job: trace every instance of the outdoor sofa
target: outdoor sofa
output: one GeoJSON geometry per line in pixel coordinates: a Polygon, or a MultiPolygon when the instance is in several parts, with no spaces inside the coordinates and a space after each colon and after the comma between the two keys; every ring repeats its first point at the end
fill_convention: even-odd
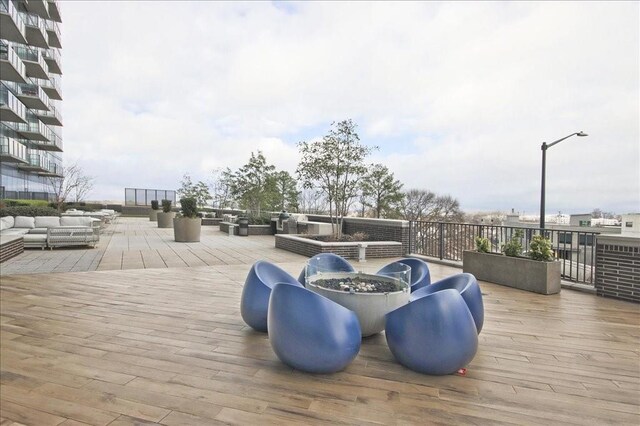
{"type": "Polygon", "coordinates": [[[56,247],[85,245],[94,247],[99,240],[101,220],[90,217],[79,217],[65,216],[61,217],[49,216],[38,216],[34,217],[24,216],[8,216],[0,218],[0,235],[3,240],[13,237],[22,237],[26,248],[52,248],[56,247]]]}

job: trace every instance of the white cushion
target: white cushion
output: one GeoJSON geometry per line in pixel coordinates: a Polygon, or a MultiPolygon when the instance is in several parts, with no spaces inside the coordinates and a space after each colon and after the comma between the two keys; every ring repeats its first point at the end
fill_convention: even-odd
{"type": "Polygon", "coordinates": [[[0,220],[0,230],[2,230],[9,229],[14,227],[14,217],[12,216],[5,216],[7,217],[2,217],[0,220]]]}
{"type": "Polygon", "coordinates": [[[60,218],[55,216],[36,216],[35,219],[35,227],[38,228],[44,228],[60,226],[60,218]]]}
{"type": "Polygon", "coordinates": [[[28,228],[30,229],[35,227],[35,218],[33,217],[21,216],[16,216],[15,218],[14,227],[17,228],[28,228]]]}
{"type": "Polygon", "coordinates": [[[48,228],[44,228],[36,227],[37,228],[30,229],[28,232],[28,234],[47,234],[47,232],[48,228]]]}
{"type": "Polygon", "coordinates": [[[92,226],[94,219],[90,217],[70,216],[60,217],[60,226],[92,226]]]}

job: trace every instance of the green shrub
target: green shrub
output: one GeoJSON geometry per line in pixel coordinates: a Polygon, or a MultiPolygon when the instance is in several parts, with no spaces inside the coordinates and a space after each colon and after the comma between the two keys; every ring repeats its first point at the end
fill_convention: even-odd
{"type": "Polygon", "coordinates": [[[45,200],[36,200],[14,199],[6,199],[2,201],[7,207],[24,206],[43,207],[47,207],[49,203],[45,200]]]}
{"type": "Polygon", "coordinates": [[[512,236],[508,242],[502,246],[503,253],[507,256],[514,257],[519,257],[522,253],[523,249],[521,241],[523,236],[523,231],[519,229],[512,234],[512,236]]]}
{"type": "Polygon", "coordinates": [[[151,208],[154,210],[159,210],[159,204],[158,200],[152,200],[151,203],[151,208]]]}
{"type": "Polygon", "coordinates": [[[476,237],[475,240],[475,246],[477,251],[483,253],[487,253],[491,252],[491,246],[490,242],[487,238],[481,237],[476,237]]]}
{"type": "Polygon", "coordinates": [[[33,217],[38,216],[59,216],[58,210],[48,207],[26,206],[11,206],[0,209],[0,217],[9,216],[29,216],[33,217]]]}
{"type": "Polygon", "coordinates": [[[197,200],[192,197],[185,197],[180,199],[180,202],[182,210],[182,216],[189,218],[194,218],[198,217],[197,200]]]}
{"type": "Polygon", "coordinates": [[[545,238],[541,235],[535,235],[532,239],[530,246],[529,257],[534,260],[543,261],[554,261],[554,253],[552,249],[552,245],[549,239],[545,238]]]}
{"type": "Polygon", "coordinates": [[[247,216],[250,225],[267,225],[271,223],[271,219],[270,215],[260,214],[262,215],[251,215],[247,216]]]}
{"type": "Polygon", "coordinates": [[[169,200],[163,199],[161,203],[162,203],[162,209],[164,213],[168,213],[171,212],[171,207],[172,203],[171,200],[169,200]]]}

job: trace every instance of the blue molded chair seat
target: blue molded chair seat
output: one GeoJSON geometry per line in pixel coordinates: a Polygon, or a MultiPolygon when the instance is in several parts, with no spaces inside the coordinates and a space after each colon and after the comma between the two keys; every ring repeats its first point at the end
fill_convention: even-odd
{"type": "Polygon", "coordinates": [[[270,294],[275,284],[282,282],[300,286],[297,280],[288,273],[272,263],[265,261],[257,261],[251,268],[248,274],[243,288],[241,300],[241,314],[244,321],[255,330],[263,332],[267,332],[267,314],[270,294]]]}
{"type": "Polygon", "coordinates": [[[481,290],[477,281],[474,275],[467,273],[461,273],[450,276],[425,287],[421,288],[410,295],[410,303],[429,294],[446,289],[455,289],[460,293],[473,317],[478,333],[482,330],[484,319],[484,310],[481,290]]]}
{"type": "Polygon", "coordinates": [[[445,289],[422,297],[387,314],[385,332],[388,345],[395,358],[403,365],[412,370],[431,375],[440,375],[451,374],[466,366],[474,358],[478,345],[478,336],[473,318],[465,302],[459,292],[453,289],[445,289]]]}
{"type": "Polygon", "coordinates": [[[298,278],[298,282],[304,286],[306,286],[305,277],[305,270],[308,269],[308,275],[313,275],[319,271],[324,272],[356,272],[354,268],[347,260],[340,256],[332,253],[321,253],[309,259],[306,268],[303,268],[298,278]]]}
{"type": "Polygon", "coordinates": [[[423,287],[430,285],[431,281],[430,272],[427,263],[421,259],[413,258],[404,258],[386,265],[375,274],[380,275],[385,275],[386,271],[393,272],[394,270],[392,265],[396,263],[401,263],[411,267],[411,293],[423,287]]]}
{"type": "Polygon", "coordinates": [[[310,373],[332,373],[344,369],[358,354],[361,343],[361,332],[359,322],[355,313],[334,302],[299,285],[277,284],[271,292],[268,314],[268,330],[271,346],[280,360],[293,368],[310,373]]]}

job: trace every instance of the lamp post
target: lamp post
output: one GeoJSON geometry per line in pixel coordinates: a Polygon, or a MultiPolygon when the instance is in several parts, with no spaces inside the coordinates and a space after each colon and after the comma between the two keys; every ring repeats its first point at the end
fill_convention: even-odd
{"type": "Polygon", "coordinates": [[[569,135],[553,142],[549,144],[543,142],[541,147],[542,153],[542,167],[541,190],[540,213],[540,226],[541,230],[544,230],[545,224],[545,185],[546,163],[546,153],[547,149],[559,143],[560,142],[573,136],[581,136],[579,137],[589,136],[585,133],[581,131],[569,135]]]}

